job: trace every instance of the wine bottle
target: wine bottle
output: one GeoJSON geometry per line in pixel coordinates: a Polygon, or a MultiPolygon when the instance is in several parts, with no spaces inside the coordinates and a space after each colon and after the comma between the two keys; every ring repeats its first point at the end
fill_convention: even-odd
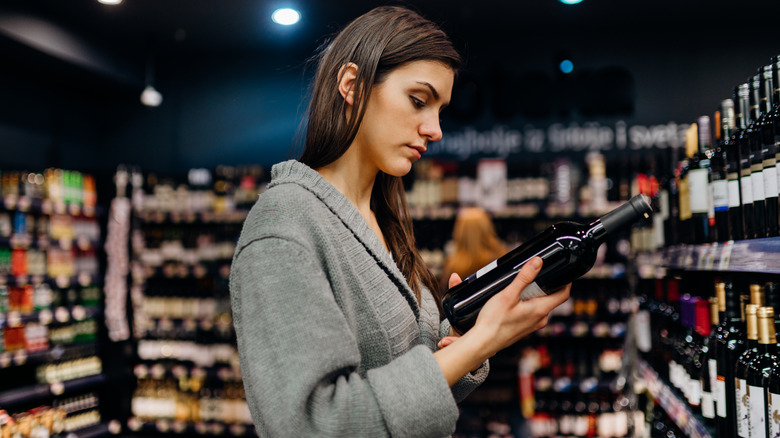
{"type": "Polygon", "coordinates": [[[773,64],[762,67],[760,97],[760,110],[761,114],[757,123],[757,127],[763,162],[763,180],[765,187],[765,210],[766,236],[771,237],[778,236],[779,232],[778,217],[778,178],[776,168],[776,151],[774,125],[771,114],[774,96],[773,83],[773,64]]]}
{"type": "Polygon", "coordinates": [[[750,156],[750,177],[753,187],[753,238],[759,238],[766,237],[766,226],[765,213],[766,207],[765,190],[763,168],[763,155],[761,149],[761,142],[760,133],[758,126],[760,114],[759,108],[761,83],[760,74],[757,74],[751,77],[750,86],[750,118],[751,122],[748,126],[746,133],[747,140],[749,144],[750,156]]]}
{"type": "Polygon", "coordinates": [[[753,238],[754,234],[754,221],[753,184],[751,178],[751,159],[749,139],[747,135],[747,129],[750,123],[750,87],[748,83],[738,85],[736,94],[737,100],[737,110],[738,130],[735,135],[738,146],[740,175],[740,183],[742,207],[744,225],[743,234],[743,238],[748,239],[753,238]]]}
{"type": "Polygon", "coordinates": [[[777,363],[777,342],[774,321],[774,308],[766,306],[758,308],[758,352],[755,358],[749,363],[747,375],[750,428],[750,438],[765,438],[770,436],[767,421],[769,417],[766,400],[769,375],[777,363]]]}
{"type": "Polygon", "coordinates": [[[747,333],[745,349],[739,356],[735,365],[735,399],[737,426],[737,430],[738,436],[745,438],[750,438],[750,429],[747,380],[748,368],[750,363],[758,354],[758,329],[757,312],[758,306],[754,304],[748,304],[745,308],[745,312],[747,333]]]}
{"type": "MultiPolygon", "coordinates": [[[[780,67],[780,56],[776,56],[772,58],[772,73],[773,93],[772,108],[768,116],[767,115],[768,124],[772,126],[772,130],[774,138],[775,156],[775,161],[780,160],[780,75],[779,71],[780,67]]],[[[780,192],[780,172],[776,172],[778,189],[780,192]]],[[[780,224],[778,227],[778,231],[780,234],[780,224]]],[[[780,204],[780,197],[778,201],[780,204]]],[[[776,315],[778,312],[776,309],[776,315]]]]}
{"type": "MultiPolygon", "coordinates": [[[[699,150],[689,159],[688,179],[689,183],[691,218],[693,228],[694,243],[700,244],[713,241],[710,223],[710,212],[712,207],[711,190],[710,186],[711,156],[712,152],[711,148],[710,117],[705,115],[698,118],[696,125],[696,142],[699,150]]],[[[714,212],[712,218],[714,223],[714,212]]]]}
{"type": "Polygon", "coordinates": [[[715,112],[715,138],[711,163],[711,182],[713,205],[712,205],[715,218],[715,226],[714,233],[715,241],[720,242],[724,242],[729,240],[729,196],[728,187],[726,142],[724,139],[724,118],[729,118],[733,119],[733,101],[729,100],[725,100],[721,102],[720,109],[715,112]]]}
{"type": "MultiPolygon", "coordinates": [[[[773,437],[780,436],[780,363],[773,366],[767,379],[767,401],[767,421],[769,433],[768,437],[773,437]]],[[[767,305],[773,307],[774,311],[774,322],[775,332],[780,323],[780,288],[777,283],[770,282],[765,285],[767,305]]]]}
{"type": "Polygon", "coordinates": [[[718,424],[717,428],[719,437],[737,437],[736,409],[735,402],[734,365],[738,356],[744,349],[744,334],[745,330],[740,311],[740,298],[731,281],[724,281],[725,314],[721,321],[722,329],[718,332],[717,341],[718,400],[716,405],[718,418],[718,424]]]}
{"type": "Polygon", "coordinates": [[[716,408],[717,368],[714,348],[716,343],[715,337],[717,336],[716,330],[719,324],[719,309],[717,296],[709,298],[709,335],[704,338],[702,350],[703,355],[702,362],[701,387],[702,387],[702,402],[701,406],[702,414],[708,426],[714,429],[716,417],[716,408]]]}
{"type": "Polygon", "coordinates": [[[652,211],[647,196],[637,195],[624,204],[588,225],[571,222],[562,222],[550,227],[527,242],[484,267],[447,291],[442,301],[442,307],[453,328],[459,333],[463,333],[473,326],[480,310],[487,300],[507,286],[515,277],[525,263],[538,255],[543,261],[543,266],[533,283],[524,289],[520,299],[528,299],[555,291],[583,275],[594,265],[598,248],[610,235],[644,218],[649,218],[652,211]]]}

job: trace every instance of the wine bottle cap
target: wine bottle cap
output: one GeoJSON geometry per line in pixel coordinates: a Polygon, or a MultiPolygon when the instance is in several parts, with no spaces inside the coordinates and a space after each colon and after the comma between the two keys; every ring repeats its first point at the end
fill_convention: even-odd
{"type": "Polygon", "coordinates": [[[765,298],[763,288],[760,284],[750,284],[750,303],[755,304],[759,306],[765,306],[765,298]]]}
{"type": "Polygon", "coordinates": [[[777,344],[776,333],[774,325],[774,309],[770,307],[762,307],[758,309],[757,319],[758,317],[758,342],[761,344],[777,344]]]}
{"type": "Polygon", "coordinates": [[[721,282],[715,283],[715,289],[716,297],[718,305],[718,312],[726,312],[726,292],[725,283],[721,282]]]}
{"type": "Polygon", "coordinates": [[[717,297],[712,297],[709,299],[710,303],[710,318],[711,325],[715,326],[719,324],[719,301],[717,297]]]}
{"type": "Polygon", "coordinates": [[[757,311],[759,306],[752,304],[747,304],[745,307],[747,336],[747,339],[752,340],[758,340],[758,330],[757,311]]]}
{"type": "Polygon", "coordinates": [[[643,219],[649,219],[652,212],[652,208],[650,204],[649,199],[646,195],[640,194],[633,197],[628,201],[600,218],[600,220],[606,232],[611,233],[615,231],[631,225],[634,223],[643,219]]]}
{"type": "Polygon", "coordinates": [[[695,329],[698,334],[704,337],[708,337],[710,335],[712,324],[711,325],[710,305],[709,301],[702,299],[698,299],[695,304],[695,319],[696,317],[695,329]]]}

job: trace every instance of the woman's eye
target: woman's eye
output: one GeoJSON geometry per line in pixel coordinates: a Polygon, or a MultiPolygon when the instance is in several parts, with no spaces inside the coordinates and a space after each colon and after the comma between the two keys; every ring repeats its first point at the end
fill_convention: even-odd
{"type": "Polygon", "coordinates": [[[410,97],[410,98],[415,106],[418,108],[422,108],[425,107],[425,102],[413,96],[410,97]]]}

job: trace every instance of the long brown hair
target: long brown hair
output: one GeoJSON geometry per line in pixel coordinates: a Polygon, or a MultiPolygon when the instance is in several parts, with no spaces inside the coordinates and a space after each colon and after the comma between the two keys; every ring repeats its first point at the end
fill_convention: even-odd
{"type": "MultiPolygon", "coordinates": [[[[437,25],[407,8],[386,6],[376,8],[355,19],[336,35],[320,52],[309,103],[303,153],[299,161],[315,169],[331,163],[343,155],[354,139],[365,114],[365,107],[374,85],[381,83],[395,69],[412,61],[427,60],[437,61],[449,66],[456,72],[463,61],[447,36],[437,25]],[[354,102],[349,117],[346,116],[346,101],[338,92],[339,72],[348,62],[357,65],[354,102]]],[[[421,285],[428,288],[434,293],[438,293],[435,279],[416,250],[411,218],[408,211],[401,178],[379,172],[372,191],[371,206],[395,261],[420,301],[421,285]]]]}

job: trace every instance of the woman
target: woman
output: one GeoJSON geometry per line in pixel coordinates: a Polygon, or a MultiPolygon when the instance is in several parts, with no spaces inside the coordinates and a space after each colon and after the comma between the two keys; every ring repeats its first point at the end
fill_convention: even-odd
{"type": "Polygon", "coordinates": [[[486,378],[488,357],[545,324],[548,312],[568,297],[568,290],[528,302],[518,302],[519,291],[533,280],[542,263],[529,263],[514,282],[486,305],[474,328],[459,338],[448,337],[449,346],[437,350],[437,342],[450,331],[446,320],[440,323],[434,279],[417,253],[400,180],[425,151],[429,142],[440,140],[439,113],[448,103],[460,58],[440,28],[404,8],[379,7],[351,22],[320,53],[308,114],[305,147],[302,158],[278,164],[272,169],[272,181],[247,217],[235,254],[231,274],[231,297],[245,390],[259,436],[444,436],[453,433],[458,415],[456,403],[486,378]]]}
{"type": "MultiPolygon", "coordinates": [[[[456,273],[460,277],[465,277],[472,274],[507,252],[507,247],[498,237],[491,216],[481,207],[465,207],[459,211],[455,221],[453,233],[454,252],[448,256],[444,266],[444,273],[441,278],[442,282],[448,281],[452,273],[456,273]]],[[[442,284],[443,288],[449,284],[442,284]]]]}

